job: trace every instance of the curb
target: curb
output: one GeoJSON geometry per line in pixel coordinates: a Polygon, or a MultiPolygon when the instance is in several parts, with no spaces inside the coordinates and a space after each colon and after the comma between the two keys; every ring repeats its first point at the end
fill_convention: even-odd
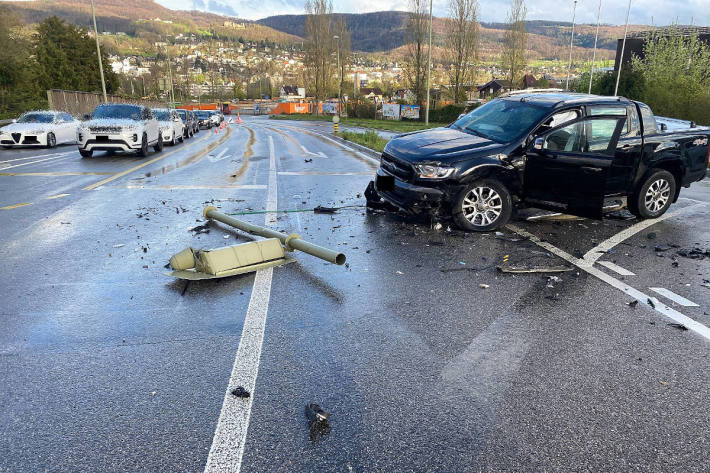
{"type": "Polygon", "coordinates": [[[377,151],[363,145],[344,139],[337,135],[333,135],[332,138],[349,145],[354,147],[361,151],[372,154],[375,158],[379,161],[381,153],[377,151]]]}

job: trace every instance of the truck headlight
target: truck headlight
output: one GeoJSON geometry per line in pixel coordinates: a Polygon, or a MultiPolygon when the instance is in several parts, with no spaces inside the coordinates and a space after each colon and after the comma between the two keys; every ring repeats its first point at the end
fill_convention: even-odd
{"type": "Polygon", "coordinates": [[[418,173],[420,178],[427,179],[443,179],[448,177],[452,175],[455,170],[453,167],[433,165],[424,164],[422,165],[416,165],[415,167],[418,173]]]}

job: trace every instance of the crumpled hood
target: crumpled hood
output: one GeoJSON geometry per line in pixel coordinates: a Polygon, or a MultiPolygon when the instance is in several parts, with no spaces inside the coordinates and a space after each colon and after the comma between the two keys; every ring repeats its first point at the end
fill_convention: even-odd
{"type": "Polygon", "coordinates": [[[89,120],[80,125],[84,128],[93,127],[126,127],[126,128],[139,126],[142,123],[134,120],[124,119],[113,119],[104,118],[100,119],[95,119],[89,120]]]}
{"type": "Polygon", "coordinates": [[[497,142],[452,128],[436,128],[400,135],[391,140],[385,148],[386,152],[398,158],[411,162],[445,162],[452,163],[470,158],[472,154],[488,155],[500,152],[505,146],[497,142]]]}
{"type": "Polygon", "coordinates": [[[55,126],[54,124],[42,123],[13,123],[1,128],[0,127],[0,131],[8,133],[17,133],[46,132],[52,130],[55,126]]]}

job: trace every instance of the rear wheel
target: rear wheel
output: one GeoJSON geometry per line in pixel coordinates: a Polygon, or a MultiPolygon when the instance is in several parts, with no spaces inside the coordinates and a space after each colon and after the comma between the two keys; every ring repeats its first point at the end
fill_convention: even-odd
{"type": "Polygon", "coordinates": [[[669,171],[659,169],[652,171],[648,177],[634,194],[630,198],[628,202],[628,210],[633,214],[643,219],[656,218],[665,213],[672,203],[676,190],[676,185],[675,177],[669,171]]]}
{"type": "Polygon", "coordinates": [[[495,179],[482,179],[474,182],[461,191],[453,205],[452,215],[455,222],[462,230],[484,232],[496,229],[506,224],[510,218],[512,211],[512,199],[510,193],[504,185],[495,179]]]}
{"type": "Polygon", "coordinates": [[[147,137],[144,133],[142,139],[141,147],[136,154],[140,157],[147,157],[149,150],[148,142],[147,137]]]}
{"type": "Polygon", "coordinates": [[[54,134],[52,133],[48,133],[47,138],[47,143],[46,147],[49,148],[54,148],[56,145],[56,138],[54,134]]]}
{"type": "Polygon", "coordinates": [[[82,158],[91,158],[93,154],[93,151],[91,150],[79,150],[79,152],[82,158]]]}

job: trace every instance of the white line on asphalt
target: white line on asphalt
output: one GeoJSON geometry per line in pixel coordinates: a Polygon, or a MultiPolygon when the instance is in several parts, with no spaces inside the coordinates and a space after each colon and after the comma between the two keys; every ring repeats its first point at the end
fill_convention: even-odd
{"type": "Polygon", "coordinates": [[[672,212],[668,212],[657,218],[644,220],[637,223],[614,235],[588,251],[583,257],[583,264],[591,266],[604,254],[610,249],[639,232],[655,224],[664,220],[684,213],[701,205],[708,205],[706,204],[696,204],[676,210],[672,212]]]}
{"type": "Polygon", "coordinates": [[[211,162],[217,162],[223,159],[225,159],[231,156],[232,155],[228,155],[225,157],[223,157],[228,150],[229,149],[225,148],[216,156],[208,156],[208,160],[211,162]]]}
{"type": "Polygon", "coordinates": [[[57,158],[63,157],[72,153],[73,152],[68,152],[64,153],[60,153],[48,158],[41,159],[34,161],[7,166],[3,167],[0,167],[0,171],[17,167],[35,164],[47,161],[54,160],[59,159],[57,158]]]}
{"type": "MultiPolygon", "coordinates": [[[[652,307],[646,303],[650,298],[650,296],[636,289],[590,265],[584,260],[573,256],[547,242],[541,240],[536,236],[514,225],[510,224],[506,227],[516,233],[527,238],[534,243],[563,259],[612,286],[627,294],[640,302],[645,306],[652,307]]],[[[685,325],[688,329],[693,331],[710,341],[710,328],[696,321],[673,309],[662,304],[656,304],[652,309],[679,323],[685,325]]]]}
{"type": "Polygon", "coordinates": [[[626,276],[635,276],[635,273],[632,272],[612,262],[606,261],[599,261],[598,264],[602,265],[615,272],[621,275],[626,276]]]}
{"type": "MultiPolygon", "coordinates": [[[[0,164],[25,160],[42,158],[44,157],[51,156],[55,156],[59,154],[60,153],[49,153],[47,154],[37,155],[24,157],[22,158],[18,158],[7,160],[0,161],[0,164]]],[[[61,154],[65,154],[69,152],[65,152],[61,154]]]]}
{"type": "Polygon", "coordinates": [[[673,301],[682,306],[687,307],[699,307],[699,305],[671,291],[665,288],[659,287],[650,287],[651,290],[673,301]]]}
{"type": "Polygon", "coordinates": [[[340,172],[342,173],[334,172],[303,172],[287,171],[283,171],[278,173],[279,175],[290,176],[306,176],[310,175],[325,176],[370,176],[373,174],[370,172],[340,172]]]}
{"type": "Polygon", "coordinates": [[[299,131],[306,134],[310,134],[318,136],[339,146],[342,148],[346,149],[355,154],[379,166],[379,160],[365,154],[351,147],[337,141],[320,133],[315,132],[311,130],[307,130],[289,127],[284,127],[291,129],[295,131],[299,131]]]}
{"type": "Polygon", "coordinates": [[[198,190],[221,189],[257,190],[262,190],[268,187],[264,185],[157,185],[153,186],[137,185],[127,185],[123,186],[106,186],[107,189],[133,189],[156,190],[198,190]]]}
{"type": "MultiPolygon", "coordinates": [[[[257,271],[237,353],[212,443],[204,471],[208,473],[219,472],[240,473],[241,466],[255,391],[270,296],[273,268],[257,271]],[[246,400],[232,395],[230,391],[238,386],[242,386],[251,394],[246,400]]],[[[277,176],[273,137],[269,135],[269,181],[266,207],[267,213],[265,221],[266,225],[272,224],[275,220],[277,205],[277,176]]]]}

